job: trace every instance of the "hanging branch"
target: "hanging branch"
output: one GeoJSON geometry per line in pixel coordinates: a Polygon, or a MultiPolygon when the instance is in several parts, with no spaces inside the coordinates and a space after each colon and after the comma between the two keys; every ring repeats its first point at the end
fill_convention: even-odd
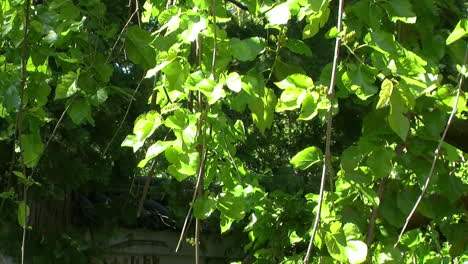
{"type": "MultiPolygon", "coordinates": [[[[430,170],[423,187],[421,193],[405,221],[405,223],[398,237],[397,241],[394,245],[395,249],[397,247],[410,221],[417,209],[429,186],[433,173],[434,173],[435,165],[440,154],[441,149],[450,126],[455,115],[457,111],[457,108],[464,81],[464,75],[460,73],[460,78],[457,91],[455,102],[448,120],[444,131],[440,139],[438,146],[434,152],[434,156],[430,170]]],[[[464,65],[466,65],[468,61],[468,44],[465,52],[464,65]]]]}
{"type": "MultiPolygon", "coordinates": [[[[378,212],[379,206],[375,206],[372,211],[371,217],[368,228],[366,239],[366,243],[368,247],[369,249],[373,241],[376,221],[378,216],[378,212]]],[[[385,191],[385,187],[387,183],[388,179],[387,178],[383,178],[380,183],[380,185],[378,191],[378,195],[379,201],[381,201],[384,193],[385,191]]]]}
{"type": "MultiPolygon", "coordinates": [[[[24,117],[24,97],[25,91],[27,84],[27,76],[28,46],[29,25],[30,19],[30,8],[31,4],[30,0],[26,0],[25,5],[25,17],[24,34],[22,50],[21,61],[22,66],[21,69],[21,85],[20,100],[19,111],[17,121],[17,133],[18,141],[20,152],[20,158],[21,168],[24,176],[28,179],[30,178],[26,174],[26,169],[24,161],[23,153],[22,130],[22,125],[24,117]]],[[[28,217],[27,214],[27,193],[28,187],[26,182],[23,186],[23,190],[24,218],[22,238],[21,255],[21,263],[24,264],[25,260],[25,247],[27,228],[28,217]]]]}
{"type": "MultiPolygon", "coordinates": [[[[320,189],[319,199],[317,207],[318,207],[317,213],[315,219],[311,236],[306,255],[304,259],[304,264],[308,264],[310,257],[313,245],[313,241],[318,228],[320,224],[321,210],[323,202],[324,193],[325,189],[326,177],[327,172],[330,165],[331,156],[330,149],[331,141],[332,121],[333,103],[335,90],[334,89],[337,69],[340,49],[341,42],[341,38],[339,35],[336,39],[332,71],[329,90],[328,91],[328,98],[330,102],[330,109],[328,110],[326,119],[327,123],[326,139],[325,156],[325,161],[323,166],[320,189]]],[[[339,6],[337,24],[337,29],[340,33],[342,29],[342,17],[344,2],[344,0],[339,0],[339,6]]]]}
{"type": "MultiPolygon", "coordinates": [[[[179,248],[187,230],[191,222],[192,217],[191,212],[192,214],[193,205],[197,197],[200,186],[203,186],[202,180],[202,176],[204,173],[205,164],[206,160],[206,148],[204,140],[201,147],[199,147],[200,164],[197,170],[197,180],[189,209],[186,215],[178,243],[174,252],[178,252],[179,248]]],[[[200,66],[202,61],[202,37],[198,36],[195,43],[197,48],[195,49],[196,55],[196,59],[197,66],[200,66]]],[[[201,123],[202,125],[203,114],[198,121],[197,126],[196,139],[200,136],[202,130],[201,123]]],[[[200,92],[198,92],[198,107],[199,111],[202,111],[202,96],[200,92]]],[[[197,230],[195,233],[195,241],[197,244],[197,230]]],[[[195,246],[195,254],[197,257],[197,246],[195,246]]]]}
{"type": "Polygon", "coordinates": [[[140,80],[131,97],[125,113],[118,127],[114,133],[111,139],[108,143],[103,153],[103,156],[105,156],[107,152],[114,140],[118,134],[124,123],[128,115],[135,97],[140,87],[142,82],[145,78],[144,75],[141,80],[140,80]]]}

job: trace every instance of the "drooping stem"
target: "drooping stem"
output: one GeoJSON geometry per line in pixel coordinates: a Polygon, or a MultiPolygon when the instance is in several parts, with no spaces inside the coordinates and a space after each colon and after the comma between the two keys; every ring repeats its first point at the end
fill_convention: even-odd
{"type": "MultiPolygon", "coordinates": [[[[328,92],[328,98],[330,103],[330,107],[328,110],[326,119],[327,123],[326,139],[325,154],[325,161],[323,167],[320,188],[319,199],[317,207],[317,211],[313,226],[312,232],[307,251],[304,260],[304,264],[308,264],[309,263],[315,235],[320,224],[321,212],[323,200],[325,189],[326,177],[331,158],[330,148],[331,142],[332,121],[333,107],[333,102],[334,100],[336,75],[337,71],[339,56],[341,42],[341,38],[338,36],[336,39],[335,46],[334,55],[330,85],[328,92]]],[[[342,28],[342,17],[344,2],[344,0],[340,0],[338,13],[337,26],[338,32],[341,32],[342,28]]]]}
{"type": "MultiPolygon", "coordinates": [[[[460,73],[460,80],[459,80],[457,92],[453,108],[449,117],[444,131],[441,137],[438,145],[434,152],[434,156],[432,162],[431,168],[427,177],[424,185],[421,192],[412,209],[406,218],[405,223],[398,237],[398,239],[394,245],[394,247],[397,247],[410,221],[417,209],[429,186],[435,167],[438,158],[440,154],[441,149],[450,126],[454,117],[457,112],[458,108],[458,104],[463,85],[464,81],[464,75],[460,73]]],[[[468,59],[468,44],[465,51],[464,65],[467,65],[468,59]]]]}
{"type": "MultiPolygon", "coordinates": [[[[27,177],[23,154],[22,129],[23,122],[24,116],[24,97],[25,91],[27,84],[27,77],[28,45],[29,26],[30,18],[30,8],[31,4],[30,0],[26,0],[25,5],[25,17],[24,34],[22,50],[21,63],[22,64],[21,71],[21,83],[20,100],[19,111],[17,121],[17,131],[18,143],[20,151],[20,158],[21,168],[24,176],[27,177]]],[[[24,217],[22,238],[21,255],[21,264],[24,264],[25,260],[25,248],[27,228],[28,217],[27,212],[27,195],[28,187],[26,183],[24,183],[23,190],[23,203],[24,217]]]]}

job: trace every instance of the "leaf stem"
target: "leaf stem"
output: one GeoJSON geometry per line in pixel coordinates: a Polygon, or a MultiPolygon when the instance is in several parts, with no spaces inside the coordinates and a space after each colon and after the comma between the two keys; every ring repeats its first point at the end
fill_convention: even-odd
{"type": "MultiPolygon", "coordinates": [[[[330,109],[328,109],[326,120],[327,122],[326,140],[325,153],[325,161],[323,167],[320,188],[319,200],[317,206],[318,210],[315,218],[311,236],[308,247],[306,255],[304,259],[304,264],[308,264],[309,262],[314,240],[315,235],[320,224],[321,211],[322,207],[325,188],[327,170],[330,165],[331,155],[330,151],[331,139],[332,124],[333,104],[335,89],[336,76],[340,50],[341,40],[340,36],[336,38],[332,72],[328,93],[328,98],[330,102],[330,109]]],[[[339,6],[337,22],[337,27],[339,33],[342,29],[342,16],[343,12],[344,0],[339,0],[339,6]]]]}

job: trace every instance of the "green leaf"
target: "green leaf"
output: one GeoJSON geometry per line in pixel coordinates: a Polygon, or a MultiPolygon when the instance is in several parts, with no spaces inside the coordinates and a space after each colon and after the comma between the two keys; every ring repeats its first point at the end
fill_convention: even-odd
{"type": "Polygon", "coordinates": [[[145,159],[141,160],[138,165],[138,167],[143,168],[147,163],[147,162],[156,157],[167,149],[167,147],[172,146],[173,142],[174,141],[158,141],[149,147],[146,153],[145,159]]]}
{"type": "Polygon", "coordinates": [[[277,100],[276,96],[272,89],[262,88],[263,96],[259,97],[255,97],[250,99],[248,105],[252,113],[252,118],[255,124],[262,134],[266,131],[265,130],[271,126],[273,122],[274,111],[276,106],[277,100]]]}
{"type": "Polygon", "coordinates": [[[379,95],[379,100],[376,106],[376,110],[377,109],[383,108],[389,105],[390,100],[393,90],[393,83],[391,80],[387,79],[386,79],[382,82],[381,87],[381,89],[379,95]]]}
{"type": "Polygon", "coordinates": [[[207,28],[208,22],[206,18],[202,17],[199,17],[189,20],[190,25],[189,25],[188,29],[181,33],[181,37],[184,42],[188,43],[192,42],[197,38],[201,31],[207,28]],[[198,19],[198,21],[193,21],[194,19],[198,19]]]}
{"type": "Polygon", "coordinates": [[[133,147],[135,153],[144,143],[147,138],[152,135],[157,128],[162,124],[162,119],[159,113],[155,111],[151,111],[147,113],[139,116],[135,122],[133,130],[134,135],[130,135],[126,137],[126,139],[122,142],[122,146],[133,147]]]}
{"type": "Polygon", "coordinates": [[[194,215],[197,218],[202,220],[208,218],[211,214],[216,208],[216,199],[210,195],[203,195],[205,196],[198,197],[195,201],[193,205],[193,209],[194,215]]]}
{"type": "Polygon", "coordinates": [[[288,39],[285,46],[291,51],[296,53],[304,55],[310,57],[312,57],[312,52],[310,48],[301,40],[295,39],[288,39]]]}
{"type": "Polygon", "coordinates": [[[389,114],[388,119],[389,124],[392,130],[404,141],[405,141],[409,131],[409,126],[410,126],[408,118],[400,112],[393,112],[389,114]]]}
{"type": "Polygon", "coordinates": [[[309,147],[297,153],[291,160],[290,163],[292,164],[297,168],[301,170],[304,170],[315,164],[316,164],[322,161],[323,157],[322,151],[318,148],[314,147],[309,147]]]}
{"type": "Polygon", "coordinates": [[[188,125],[188,121],[186,117],[186,111],[183,109],[179,109],[175,111],[174,111],[173,115],[170,116],[166,118],[165,123],[164,121],[165,126],[176,130],[182,130],[188,125]]]}
{"type": "Polygon", "coordinates": [[[334,222],[330,227],[331,232],[327,232],[325,236],[325,243],[327,247],[327,249],[330,255],[335,259],[342,262],[346,262],[348,260],[346,252],[347,245],[346,240],[346,238],[339,222],[334,222]]]}
{"type": "Polygon", "coordinates": [[[391,174],[390,173],[394,167],[392,160],[395,156],[395,151],[392,151],[394,150],[387,148],[383,148],[385,149],[377,149],[372,152],[369,156],[367,162],[367,164],[374,174],[376,178],[374,179],[377,179],[387,177],[391,174]]]}
{"type": "Polygon", "coordinates": [[[366,260],[367,254],[367,246],[364,242],[357,240],[351,240],[353,241],[348,241],[347,244],[345,252],[347,257],[350,264],[355,264],[362,263],[366,260]]]}
{"type": "Polygon", "coordinates": [[[316,92],[310,92],[308,93],[307,93],[303,101],[302,100],[302,105],[300,114],[298,118],[298,120],[310,120],[317,116],[318,112],[318,108],[317,106],[320,95],[316,92]]]}
{"type": "Polygon", "coordinates": [[[347,241],[356,240],[360,240],[362,237],[361,233],[358,226],[356,224],[352,223],[347,223],[343,226],[343,230],[345,234],[346,238],[347,241]]]}
{"type": "Polygon", "coordinates": [[[230,192],[225,195],[220,197],[218,201],[217,207],[218,209],[221,213],[229,218],[236,220],[241,220],[244,218],[245,214],[245,204],[244,197],[240,196],[236,196],[230,192]]]}
{"type": "Polygon", "coordinates": [[[305,75],[301,74],[292,74],[294,75],[290,75],[281,81],[279,82],[275,82],[275,85],[279,87],[281,89],[298,88],[305,89],[311,88],[315,85],[314,84],[311,78],[305,75]]]}
{"type": "Polygon", "coordinates": [[[303,241],[303,238],[298,236],[296,232],[297,231],[293,231],[289,236],[289,241],[291,245],[293,245],[302,241],[303,241]]]}
{"type": "Polygon", "coordinates": [[[73,72],[69,72],[66,74],[60,77],[59,81],[56,88],[55,95],[55,100],[60,99],[67,98],[75,94],[79,89],[77,86],[77,82],[79,75],[79,70],[78,73],[73,72]]]}
{"type": "Polygon", "coordinates": [[[289,88],[285,90],[284,90],[281,95],[278,103],[276,106],[276,111],[279,112],[296,109],[300,107],[302,102],[306,96],[307,94],[306,90],[298,88],[289,88]]]}
{"type": "Polygon", "coordinates": [[[44,147],[44,146],[40,137],[40,134],[38,130],[35,133],[27,134],[22,135],[23,154],[24,160],[25,165],[30,168],[34,167],[37,163],[39,159],[42,154],[44,147]]]}
{"type": "Polygon", "coordinates": [[[231,72],[228,76],[226,80],[227,87],[231,90],[237,93],[238,93],[241,91],[242,87],[242,81],[240,75],[236,72],[231,72]]]}
{"type": "Polygon", "coordinates": [[[18,204],[18,209],[17,216],[19,225],[24,228],[26,226],[27,222],[27,218],[29,217],[30,211],[29,206],[22,201],[21,200],[18,204]]]}
{"type": "Polygon", "coordinates": [[[237,38],[233,38],[230,40],[231,50],[233,57],[240,61],[251,61],[255,60],[257,56],[264,50],[266,44],[264,39],[257,37],[252,37],[245,39],[241,40],[237,38]]]}
{"type": "Polygon", "coordinates": [[[127,29],[126,36],[125,48],[131,61],[135,63],[140,65],[144,69],[149,69],[155,66],[156,60],[156,53],[153,47],[149,46],[152,40],[151,33],[147,31],[141,29],[137,26],[132,26],[127,29]]]}
{"type": "Polygon", "coordinates": [[[412,6],[409,0],[393,0],[387,2],[386,8],[393,22],[400,21],[404,23],[409,23],[413,24],[416,23],[416,15],[412,10],[412,6]]]}
{"type": "Polygon", "coordinates": [[[449,45],[458,40],[468,35],[468,19],[461,19],[449,36],[446,41],[446,45],[449,45]]]}
{"type": "Polygon", "coordinates": [[[337,27],[335,26],[331,28],[330,28],[325,35],[325,36],[327,39],[331,39],[339,37],[339,33],[337,27]]]}
{"type": "Polygon", "coordinates": [[[87,121],[92,120],[91,113],[91,107],[89,103],[86,99],[82,98],[78,98],[72,102],[69,111],[68,109],[68,114],[74,123],[78,125],[82,124],[84,121],[89,120],[87,121]]]}
{"type": "Polygon", "coordinates": [[[221,234],[229,230],[231,226],[234,221],[234,219],[230,218],[227,216],[223,214],[221,214],[220,225],[221,230],[221,234]]]}
{"type": "Polygon", "coordinates": [[[351,63],[349,66],[350,69],[342,75],[342,79],[343,83],[349,90],[354,91],[357,96],[362,100],[367,100],[371,96],[377,93],[378,89],[373,82],[375,82],[376,70],[368,65],[361,65],[357,66],[351,63]]]}
{"type": "Polygon", "coordinates": [[[291,17],[291,13],[289,9],[289,3],[285,2],[277,5],[269,11],[265,13],[265,15],[268,20],[270,25],[278,25],[287,24],[289,20],[291,17]]]}

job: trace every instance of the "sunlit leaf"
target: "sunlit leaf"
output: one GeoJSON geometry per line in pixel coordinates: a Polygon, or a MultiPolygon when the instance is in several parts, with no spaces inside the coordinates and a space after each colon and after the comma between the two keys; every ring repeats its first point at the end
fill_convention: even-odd
{"type": "Polygon", "coordinates": [[[304,170],[315,164],[316,164],[322,161],[323,157],[322,151],[319,148],[315,147],[309,147],[297,153],[291,160],[290,163],[294,165],[297,169],[304,170]]]}
{"type": "Polygon", "coordinates": [[[468,19],[461,19],[449,36],[446,41],[446,44],[449,45],[458,40],[468,35],[468,19]]]}
{"type": "Polygon", "coordinates": [[[253,37],[241,40],[237,38],[234,38],[230,40],[232,54],[237,60],[242,61],[252,61],[264,50],[265,46],[265,40],[261,38],[257,37],[253,37]]]}

